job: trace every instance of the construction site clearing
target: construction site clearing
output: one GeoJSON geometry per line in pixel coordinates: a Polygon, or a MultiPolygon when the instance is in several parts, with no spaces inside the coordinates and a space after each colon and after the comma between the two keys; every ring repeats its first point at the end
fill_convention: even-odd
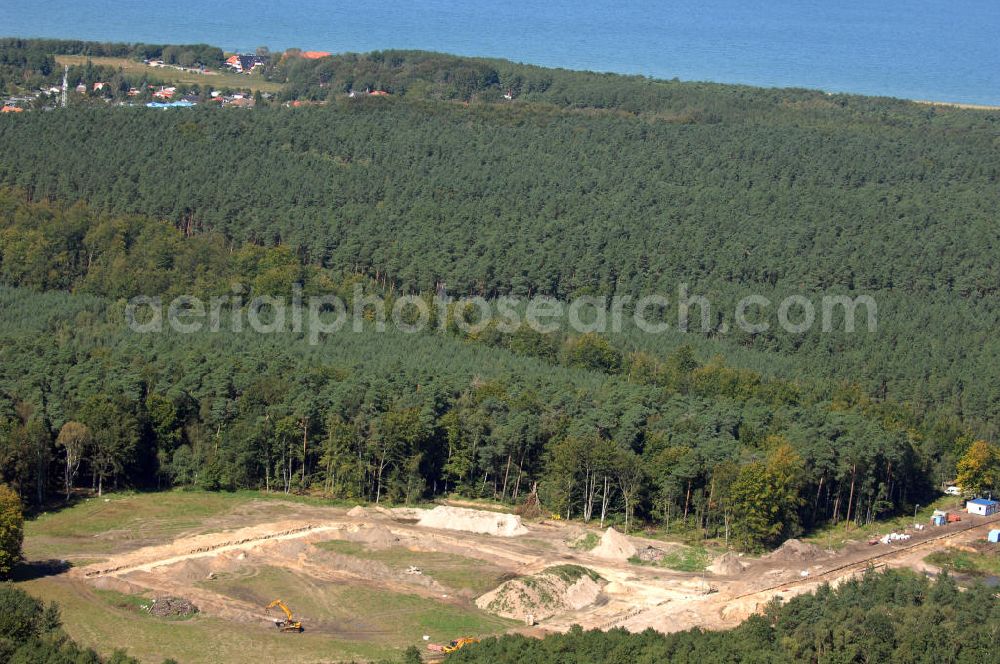
{"type": "Polygon", "coordinates": [[[515,631],[538,636],[571,628],[677,631],[695,627],[714,629],[733,627],[773,599],[812,591],[824,583],[836,584],[874,566],[904,567],[933,574],[937,570],[922,561],[930,553],[983,539],[1000,517],[972,517],[937,528],[914,530],[908,539],[875,546],[859,540],[833,552],[795,539],[759,558],[720,551],[702,573],[673,571],[654,563],[665,555],[686,548],[681,544],[625,535],[613,529],[599,530],[560,520],[524,521],[512,514],[448,506],[431,509],[367,507],[342,508],[297,504],[286,510],[293,516],[242,527],[230,517],[219,531],[177,536],[168,542],[122,551],[98,562],[78,563],[61,575],[68,583],[85,585],[94,591],[149,598],[164,616],[179,612],[196,620],[217,619],[245,630],[274,630],[275,616],[264,608],[276,597],[283,597],[306,633],[348,642],[389,640],[394,648],[414,645],[435,650],[456,639],[515,631]],[[401,636],[391,626],[408,607],[365,611],[351,608],[334,598],[393,593],[452,614],[484,616],[467,627],[476,633],[443,633],[463,626],[425,620],[401,636]],[[589,532],[601,537],[589,552],[578,547],[589,532]]]}

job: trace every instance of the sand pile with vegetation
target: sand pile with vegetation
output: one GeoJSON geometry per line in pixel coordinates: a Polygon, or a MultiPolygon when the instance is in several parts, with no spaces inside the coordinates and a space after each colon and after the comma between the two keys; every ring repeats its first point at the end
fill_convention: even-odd
{"type": "Polygon", "coordinates": [[[741,573],[748,565],[736,554],[732,552],[727,552],[715,560],[708,568],[711,573],[719,575],[736,575],[741,573]]]}
{"type": "Polygon", "coordinates": [[[600,542],[589,552],[594,556],[610,560],[626,561],[629,559],[637,556],[638,551],[628,537],[620,533],[610,526],[602,536],[600,542]]]}
{"type": "Polygon", "coordinates": [[[786,541],[778,548],[763,558],[773,561],[799,561],[812,560],[824,556],[825,552],[819,547],[815,545],[806,543],[798,539],[793,538],[786,541]]]}
{"type": "Polygon", "coordinates": [[[563,612],[582,609],[596,603],[605,584],[604,580],[594,571],[578,565],[561,565],[549,568],[538,574],[516,578],[502,584],[497,588],[479,597],[475,602],[479,608],[501,616],[518,620],[526,620],[529,616],[536,622],[563,612]]]}
{"type": "Polygon", "coordinates": [[[503,537],[513,537],[525,534],[529,531],[523,526],[520,516],[515,515],[447,506],[438,506],[420,516],[418,525],[424,527],[453,530],[493,535],[503,537]]]}

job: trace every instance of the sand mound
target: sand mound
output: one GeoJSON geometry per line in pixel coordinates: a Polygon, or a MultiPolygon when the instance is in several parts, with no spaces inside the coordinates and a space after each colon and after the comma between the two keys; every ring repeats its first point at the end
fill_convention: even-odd
{"type": "Polygon", "coordinates": [[[512,537],[522,535],[528,532],[517,515],[476,510],[446,506],[439,506],[422,515],[418,522],[418,526],[486,534],[504,537],[512,537]]]}
{"type": "Polygon", "coordinates": [[[395,520],[403,522],[419,520],[428,510],[420,508],[397,507],[390,510],[388,510],[388,515],[395,520]]]}
{"type": "Polygon", "coordinates": [[[220,555],[214,558],[198,558],[185,560],[163,567],[159,567],[148,572],[140,571],[130,573],[129,578],[142,579],[144,574],[155,575],[169,574],[170,578],[187,583],[196,583],[208,579],[209,575],[224,572],[229,572],[240,566],[232,555],[220,555]]]}
{"type": "Polygon", "coordinates": [[[738,555],[732,552],[728,552],[715,560],[708,568],[711,573],[719,575],[735,575],[741,573],[748,565],[740,559],[738,555]]]}
{"type": "Polygon", "coordinates": [[[626,536],[609,527],[602,536],[599,544],[589,552],[594,556],[611,560],[625,560],[637,556],[638,552],[636,548],[626,536]]]}
{"type": "Polygon", "coordinates": [[[351,541],[365,544],[370,548],[388,548],[397,545],[401,539],[392,533],[388,528],[380,524],[372,524],[358,527],[349,528],[345,533],[345,539],[351,541]]]}
{"type": "Polygon", "coordinates": [[[369,514],[368,510],[364,506],[358,505],[349,510],[346,515],[352,518],[368,518],[369,514]]]}
{"type": "Polygon", "coordinates": [[[561,612],[579,610],[595,604],[600,596],[604,581],[595,573],[583,567],[572,565],[564,565],[546,570],[538,574],[519,578],[508,581],[477,599],[476,603],[479,608],[501,616],[524,621],[530,615],[533,621],[543,620],[561,612]]]}
{"type": "Polygon", "coordinates": [[[110,590],[129,595],[136,594],[141,594],[145,589],[144,587],[116,577],[109,576],[96,579],[91,584],[96,588],[102,590],[110,590]]]}
{"type": "Polygon", "coordinates": [[[805,543],[800,540],[792,538],[786,541],[777,549],[764,557],[765,559],[773,561],[793,561],[810,560],[824,556],[824,551],[820,548],[814,545],[805,543]]]}

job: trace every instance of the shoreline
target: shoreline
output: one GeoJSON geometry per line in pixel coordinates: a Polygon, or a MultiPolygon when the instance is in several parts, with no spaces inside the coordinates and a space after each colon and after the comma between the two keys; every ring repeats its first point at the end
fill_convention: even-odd
{"type": "Polygon", "coordinates": [[[973,104],[969,103],[951,102],[940,101],[920,100],[909,100],[914,103],[929,106],[938,106],[956,108],[967,110],[984,110],[989,111],[1000,110],[1000,105],[973,104]]]}
{"type": "MultiPolygon", "coordinates": [[[[822,92],[828,95],[846,95],[854,97],[880,97],[893,98],[921,105],[980,111],[1000,111],[1000,104],[987,104],[918,99],[901,96],[895,96],[890,93],[873,93],[850,91],[835,91],[799,85],[767,85],[745,82],[721,81],[709,79],[692,79],[680,79],[683,83],[703,83],[713,85],[746,87],[764,90],[777,90],[800,89],[822,92]]],[[[544,69],[563,69],[571,72],[605,74],[624,77],[640,76],[655,82],[669,82],[676,79],[669,79],[655,75],[621,71],[601,71],[582,68],[545,65],[522,61],[516,58],[484,55],[469,55],[442,51],[415,49],[423,52],[477,60],[495,60],[544,69]]],[[[135,62],[123,63],[124,58],[83,55],[79,54],[52,54],[59,64],[80,64],[88,60],[110,65],[116,64],[128,70],[127,64],[137,66],[135,62]]],[[[330,51],[333,56],[344,56],[353,52],[347,51],[330,51]]],[[[65,39],[63,38],[29,37],[14,37],[18,39],[65,39]]],[[[132,44],[133,42],[124,41],[120,43],[132,44]]],[[[225,53],[230,53],[229,49],[223,49],[225,53]]]]}

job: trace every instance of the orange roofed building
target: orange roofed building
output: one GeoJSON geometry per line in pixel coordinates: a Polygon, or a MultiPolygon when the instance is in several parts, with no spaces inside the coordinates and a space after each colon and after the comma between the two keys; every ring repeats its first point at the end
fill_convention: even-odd
{"type": "Polygon", "coordinates": [[[326,57],[330,57],[333,53],[322,51],[304,51],[300,53],[301,57],[312,60],[326,57]]]}
{"type": "Polygon", "coordinates": [[[0,111],[0,112],[5,113],[18,113],[23,112],[24,109],[14,106],[4,105],[0,111]]]}

